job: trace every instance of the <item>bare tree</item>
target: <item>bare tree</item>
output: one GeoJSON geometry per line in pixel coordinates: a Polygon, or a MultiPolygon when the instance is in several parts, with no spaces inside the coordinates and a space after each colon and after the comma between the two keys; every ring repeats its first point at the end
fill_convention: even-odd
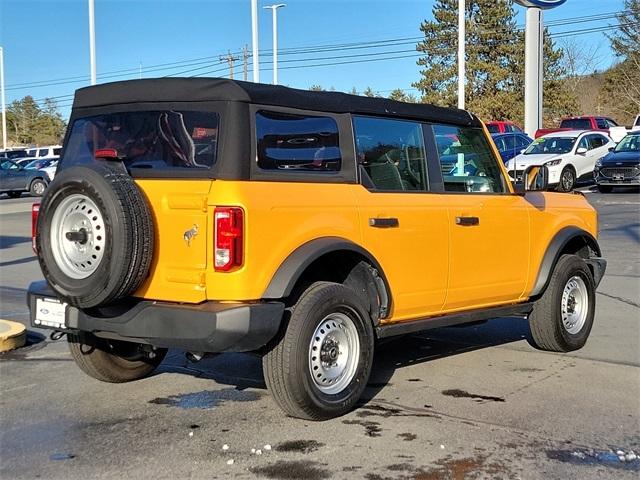
{"type": "Polygon", "coordinates": [[[561,44],[563,54],[562,61],[563,66],[566,72],[566,85],[568,90],[573,94],[577,94],[579,88],[585,76],[595,73],[602,62],[603,58],[600,52],[600,45],[587,47],[582,43],[571,37],[567,37],[561,44]]]}

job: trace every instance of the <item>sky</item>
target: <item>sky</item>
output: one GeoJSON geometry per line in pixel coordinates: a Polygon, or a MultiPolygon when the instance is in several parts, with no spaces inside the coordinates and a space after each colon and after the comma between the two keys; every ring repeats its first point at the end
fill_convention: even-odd
{"type": "MultiPolygon", "coordinates": [[[[282,0],[287,6],[278,10],[279,66],[279,84],[305,89],[313,85],[345,91],[355,88],[359,93],[369,87],[384,96],[397,87],[416,94],[410,85],[419,79],[415,41],[421,34],[419,27],[423,20],[432,18],[433,0],[324,0],[282,0]],[[318,51],[318,47],[336,46],[328,51],[318,51]],[[303,48],[307,51],[295,54],[293,50],[303,48]]],[[[221,63],[220,56],[230,51],[240,58],[243,46],[251,46],[250,0],[129,0],[95,0],[97,73],[99,83],[118,80],[178,75],[229,76],[228,63],[221,63]]],[[[68,116],[74,90],[90,84],[88,0],[0,0],[0,44],[4,49],[6,96],[7,103],[30,94],[38,101],[51,96],[57,101],[64,116],[68,116]]],[[[569,0],[562,6],[544,13],[553,35],[571,32],[575,33],[556,40],[560,45],[569,37],[586,49],[598,49],[598,69],[606,68],[615,61],[604,33],[598,28],[616,24],[614,18],[591,19],[586,17],[622,11],[625,0],[569,0]]],[[[259,0],[259,42],[261,51],[272,48],[272,12],[262,6],[280,2],[259,0]]],[[[260,81],[268,83],[272,82],[271,55],[261,55],[260,81]]],[[[235,79],[242,79],[242,59],[235,63],[235,79]]],[[[524,8],[517,7],[519,24],[524,25],[524,8]]]]}

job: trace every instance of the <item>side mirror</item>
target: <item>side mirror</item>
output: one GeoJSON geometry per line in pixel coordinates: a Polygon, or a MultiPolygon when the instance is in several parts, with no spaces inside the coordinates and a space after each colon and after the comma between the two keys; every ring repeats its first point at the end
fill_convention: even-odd
{"type": "Polygon", "coordinates": [[[579,147],[576,151],[576,154],[584,155],[585,154],[588,152],[587,148],[583,147],[579,147]]]}
{"type": "Polygon", "coordinates": [[[528,191],[546,191],[548,187],[549,174],[548,167],[544,165],[531,165],[525,169],[522,178],[522,183],[517,184],[516,191],[519,195],[523,195],[528,191]]]}
{"type": "Polygon", "coordinates": [[[608,150],[609,152],[613,152],[615,149],[615,147],[611,146],[613,147],[609,147],[608,150]]]}

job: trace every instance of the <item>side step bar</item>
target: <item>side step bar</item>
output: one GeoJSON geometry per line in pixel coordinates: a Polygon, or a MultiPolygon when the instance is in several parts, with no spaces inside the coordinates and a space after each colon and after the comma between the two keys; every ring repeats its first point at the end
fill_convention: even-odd
{"type": "Polygon", "coordinates": [[[414,333],[435,328],[446,327],[468,323],[472,323],[499,317],[506,317],[510,316],[519,317],[527,316],[531,311],[533,307],[533,303],[523,303],[521,304],[488,308],[469,311],[421,319],[417,320],[405,321],[376,327],[376,333],[378,338],[383,338],[414,333]]]}

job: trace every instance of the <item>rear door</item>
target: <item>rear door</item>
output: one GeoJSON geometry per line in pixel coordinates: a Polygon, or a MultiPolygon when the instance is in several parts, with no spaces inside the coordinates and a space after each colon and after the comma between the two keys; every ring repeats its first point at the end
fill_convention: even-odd
{"type": "Polygon", "coordinates": [[[61,169],[105,161],[95,157],[98,150],[119,157],[144,194],[152,214],[154,226],[154,253],[150,274],[135,296],[158,300],[180,300],[186,302],[200,302],[206,299],[206,271],[210,258],[208,242],[212,214],[208,210],[208,195],[212,184],[210,168],[216,161],[219,116],[216,112],[157,108],[153,110],[118,111],[77,118],[73,122],[63,157],[60,161],[61,169]]]}
{"type": "Polygon", "coordinates": [[[403,320],[440,313],[444,305],[448,275],[449,243],[448,214],[445,197],[431,193],[425,160],[427,155],[423,135],[423,126],[420,122],[359,116],[353,119],[355,141],[362,186],[356,189],[356,200],[358,205],[363,244],[380,263],[385,273],[392,292],[392,320],[403,320]]]}
{"type": "Polygon", "coordinates": [[[446,149],[438,149],[440,165],[442,169],[442,198],[446,199],[450,242],[450,256],[448,289],[444,310],[449,311],[470,309],[516,301],[522,297],[526,283],[529,265],[529,205],[523,197],[510,194],[502,168],[481,128],[433,125],[432,130],[437,144],[438,137],[455,137],[455,142],[446,149]],[[452,155],[456,158],[453,168],[451,162],[452,155]]]}

